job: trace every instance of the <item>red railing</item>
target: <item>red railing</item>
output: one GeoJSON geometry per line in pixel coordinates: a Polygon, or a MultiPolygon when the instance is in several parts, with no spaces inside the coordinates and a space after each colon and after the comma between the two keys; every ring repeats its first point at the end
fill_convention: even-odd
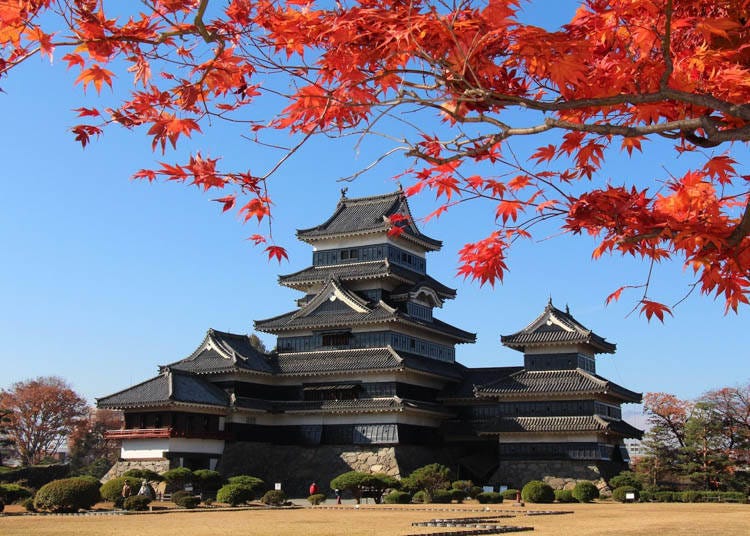
{"type": "Polygon", "coordinates": [[[119,440],[124,439],[145,439],[168,438],[216,439],[221,440],[227,440],[232,438],[232,433],[220,431],[212,432],[195,432],[180,430],[168,427],[162,428],[144,428],[122,429],[109,430],[104,433],[107,439],[119,440]]]}

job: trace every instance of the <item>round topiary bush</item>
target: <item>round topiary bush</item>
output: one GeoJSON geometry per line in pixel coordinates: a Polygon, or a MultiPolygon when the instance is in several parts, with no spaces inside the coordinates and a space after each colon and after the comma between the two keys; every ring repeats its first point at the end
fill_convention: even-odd
{"type": "Polygon", "coordinates": [[[624,486],[630,486],[634,487],[640,491],[643,488],[642,483],[636,476],[634,472],[628,471],[624,471],[619,474],[611,478],[609,482],[609,486],[613,489],[624,486]]]}
{"type": "Polygon", "coordinates": [[[223,478],[218,471],[205,469],[201,469],[193,472],[194,478],[193,482],[200,492],[204,494],[207,493],[214,493],[223,485],[223,478]]]}
{"type": "Polygon", "coordinates": [[[498,504],[503,502],[504,498],[502,494],[498,492],[483,492],[478,494],[476,498],[479,503],[483,504],[498,504]]]}
{"type": "Polygon", "coordinates": [[[327,498],[325,494],[321,493],[318,493],[311,495],[308,497],[308,501],[313,505],[318,505],[324,502],[325,502],[326,498],[327,498]]]}
{"type": "Polygon", "coordinates": [[[515,501],[518,496],[520,490],[516,489],[511,489],[513,488],[500,492],[506,501],[515,501]]]}
{"type": "Polygon", "coordinates": [[[408,492],[400,491],[395,490],[391,492],[384,496],[383,501],[387,504],[408,504],[411,500],[411,496],[408,492]]]}
{"type": "Polygon", "coordinates": [[[572,490],[554,490],[555,500],[560,503],[573,503],[578,502],[574,496],[572,490]]]}
{"type": "Polygon", "coordinates": [[[448,490],[451,495],[452,500],[456,501],[456,503],[461,504],[467,498],[468,494],[465,490],[461,489],[451,489],[453,490],[448,490]]]}
{"type": "Polygon", "coordinates": [[[172,496],[172,502],[176,505],[183,508],[195,508],[200,502],[200,497],[193,495],[193,493],[185,491],[175,492],[172,496]]]}
{"type": "Polygon", "coordinates": [[[261,479],[253,476],[247,475],[238,475],[227,478],[227,484],[239,484],[251,489],[256,493],[262,492],[265,487],[265,482],[261,479]]]}
{"type": "Polygon", "coordinates": [[[452,494],[451,490],[437,489],[432,492],[431,497],[431,502],[439,504],[446,504],[451,503],[452,499],[452,494]]]}
{"type": "Polygon", "coordinates": [[[630,493],[634,493],[635,502],[639,499],[639,490],[632,486],[620,486],[613,491],[612,495],[613,499],[619,502],[625,502],[626,498],[626,494],[630,493]]]}
{"type": "Polygon", "coordinates": [[[201,500],[199,496],[190,495],[183,498],[178,506],[187,509],[194,509],[200,504],[201,500]]]}
{"type": "Polygon", "coordinates": [[[579,502],[584,503],[588,503],[599,497],[600,493],[596,485],[589,481],[580,481],[575,486],[572,492],[573,497],[579,502]]]}
{"type": "Polygon", "coordinates": [[[138,478],[141,482],[144,479],[148,481],[159,482],[163,481],[164,477],[158,473],[152,470],[146,469],[130,469],[121,475],[123,476],[138,478]]]}
{"type": "Polygon", "coordinates": [[[412,497],[412,502],[417,503],[428,503],[430,502],[430,498],[425,491],[421,490],[415,493],[412,497]]]}
{"type": "Polygon", "coordinates": [[[123,509],[130,511],[144,511],[148,509],[148,505],[152,500],[151,498],[144,495],[132,495],[124,500],[123,505],[123,509]]]}
{"type": "Polygon", "coordinates": [[[521,496],[524,501],[531,503],[553,503],[555,498],[554,495],[554,491],[552,487],[541,481],[535,480],[527,483],[521,491],[521,496]]]}
{"type": "Polygon", "coordinates": [[[99,482],[87,478],[73,477],[50,482],[41,487],[34,498],[34,505],[36,509],[60,513],[76,512],[80,509],[88,509],[101,500],[99,489],[99,482]]]}
{"type": "Polygon", "coordinates": [[[227,484],[218,490],[217,495],[217,501],[219,502],[228,504],[233,507],[253,500],[255,496],[253,489],[242,484],[227,484]]]}
{"type": "Polygon", "coordinates": [[[472,486],[469,491],[469,494],[470,498],[475,499],[479,494],[483,492],[483,491],[482,487],[478,486],[472,486]]]}
{"type": "Polygon", "coordinates": [[[280,490],[270,490],[265,493],[261,499],[262,503],[272,506],[279,506],[283,505],[286,501],[286,496],[284,492],[280,490]]]}
{"type": "Polygon", "coordinates": [[[8,483],[6,484],[0,484],[0,497],[4,502],[6,504],[12,504],[33,496],[33,491],[16,483],[8,483]]]}
{"type": "Polygon", "coordinates": [[[27,512],[32,512],[30,513],[36,512],[36,510],[34,506],[34,499],[32,496],[21,501],[20,504],[27,512]]]}
{"type": "Polygon", "coordinates": [[[171,500],[174,504],[179,505],[180,502],[186,497],[188,497],[194,495],[190,492],[184,490],[180,490],[175,492],[171,495],[171,500]]]}
{"type": "Polygon", "coordinates": [[[165,472],[161,475],[167,483],[167,491],[175,491],[184,489],[185,485],[193,482],[194,476],[191,470],[185,467],[176,467],[165,472]]]}
{"type": "Polygon", "coordinates": [[[113,502],[117,502],[121,497],[123,486],[126,480],[131,488],[131,492],[133,495],[137,493],[140,487],[141,481],[139,478],[122,476],[108,481],[99,488],[102,499],[113,502]]]}

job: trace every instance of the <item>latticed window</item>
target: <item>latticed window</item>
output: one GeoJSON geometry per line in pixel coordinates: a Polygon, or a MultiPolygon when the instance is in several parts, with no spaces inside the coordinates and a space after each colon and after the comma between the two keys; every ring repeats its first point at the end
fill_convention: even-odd
{"type": "Polygon", "coordinates": [[[348,346],[350,339],[350,333],[346,332],[347,333],[331,333],[322,335],[322,347],[333,347],[348,346]]]}

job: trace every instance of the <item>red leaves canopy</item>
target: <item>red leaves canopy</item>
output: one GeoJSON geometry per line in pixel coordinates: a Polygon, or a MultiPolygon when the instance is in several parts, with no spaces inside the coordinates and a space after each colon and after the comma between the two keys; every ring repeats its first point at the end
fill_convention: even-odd
{"type": "Polygon", "coordinates": [[[87,414],[87,407],[84,399],[75,393],[66,382],[56,377],[41,377],[36,379],[14,384],[9,390],[0,392],[0,407],[10,411],[7,420],[6,430],[24,464],[37,464],[46,456],[53,454],[62,443],[66,437],[87,414]]]}
{"type": "MultiPolygon", "coordinates": [[[[0,2],[0,77],[31,56],[68,49],[64,58],[83,89],[114,89],[131,76],[135,86],[118,106],[102,111],[81,107],[81,115],[96,121],[71,128],[83,146],[113,123],[132,130],[142,126],[154,149],[164,151],[219,119],[245,123],[259,143],[265,131],[280,130],[291,134],[296,144],[266,173],[219,171],[219,160],[195,154],[187,164],[162,164],[158,170],[140,170],[135,177],[184,181],[206,189],[234,189],[218,199],[228,211],[238,194],[251,198],[238,206],[244,218],[268,223],[272,207],[265,180],[312,135],[374,134],[382,116],[411,113],[420,119],[431,111],[440,123],[416,121],[385,133],[425,167],[413,170],[414,192],[429,188],[443,204],[434,214],[466,200],[487,199],[496,204],[496,231],[462,250],[459,274],[491,284],[503,277],[507,249],[517,236],[527,236],[536,223],[556,219],[564,232],[598,237],[594,257],[607,253],[638,256],[650,263],[677,257],[694,271],[700,291],[722,297],[729,311],[747,303],[750,290],[750,200],[747,175],[742,175],[731,153],[750,138],[750,4],[740,0],[589,0],[582,3],[564,27],[552,32],[523,22],[520,0],[465,1],[451,5],[427,0],[363,0],[348,2],[209,0],[158,0],[151,10],[115,2],[82,0],[17,0],[0,2]],[[646,140],[656,137],[668,139],[679,153],[691,152],[700,163],[679,176],[612,187],[601,176],[612,149],[637,156],[646,140]],[[538,149],[520,159],[507,146],[509,138],[546,133],[538,149]],[[422,131],[423,124],[435,124],[435,132],[422,131]]],[[[617,300],[623,288],[642,288],[641,313],[662,320],[671,310],[648,296],[650,280],[622,287],[609,297],[617,300]]],[[[271,258],[286,258],[281,246],[271,245],[266,250],[271,258]]],[[[252,241],[267,244],[270,235],[252,241]]]]}

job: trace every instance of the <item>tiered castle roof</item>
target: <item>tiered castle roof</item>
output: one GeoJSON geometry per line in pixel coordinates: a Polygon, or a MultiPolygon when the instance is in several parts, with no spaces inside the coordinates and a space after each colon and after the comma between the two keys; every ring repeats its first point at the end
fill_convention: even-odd
{"type": "Polygon", "coordinates": [[[616,345],[608,342],[603,338],[584,326],[570,315],[569,311],[564,312],[554,307],[550,300],[542,313],[533,321],[523,329],[513,334],[501,336],[501,342],[506,346],[524,352],[529,352],[536,348],[544,347],[546,348],[563,345],[580,344],[585,345],[597,353],[615,353],[616,345]]]}

